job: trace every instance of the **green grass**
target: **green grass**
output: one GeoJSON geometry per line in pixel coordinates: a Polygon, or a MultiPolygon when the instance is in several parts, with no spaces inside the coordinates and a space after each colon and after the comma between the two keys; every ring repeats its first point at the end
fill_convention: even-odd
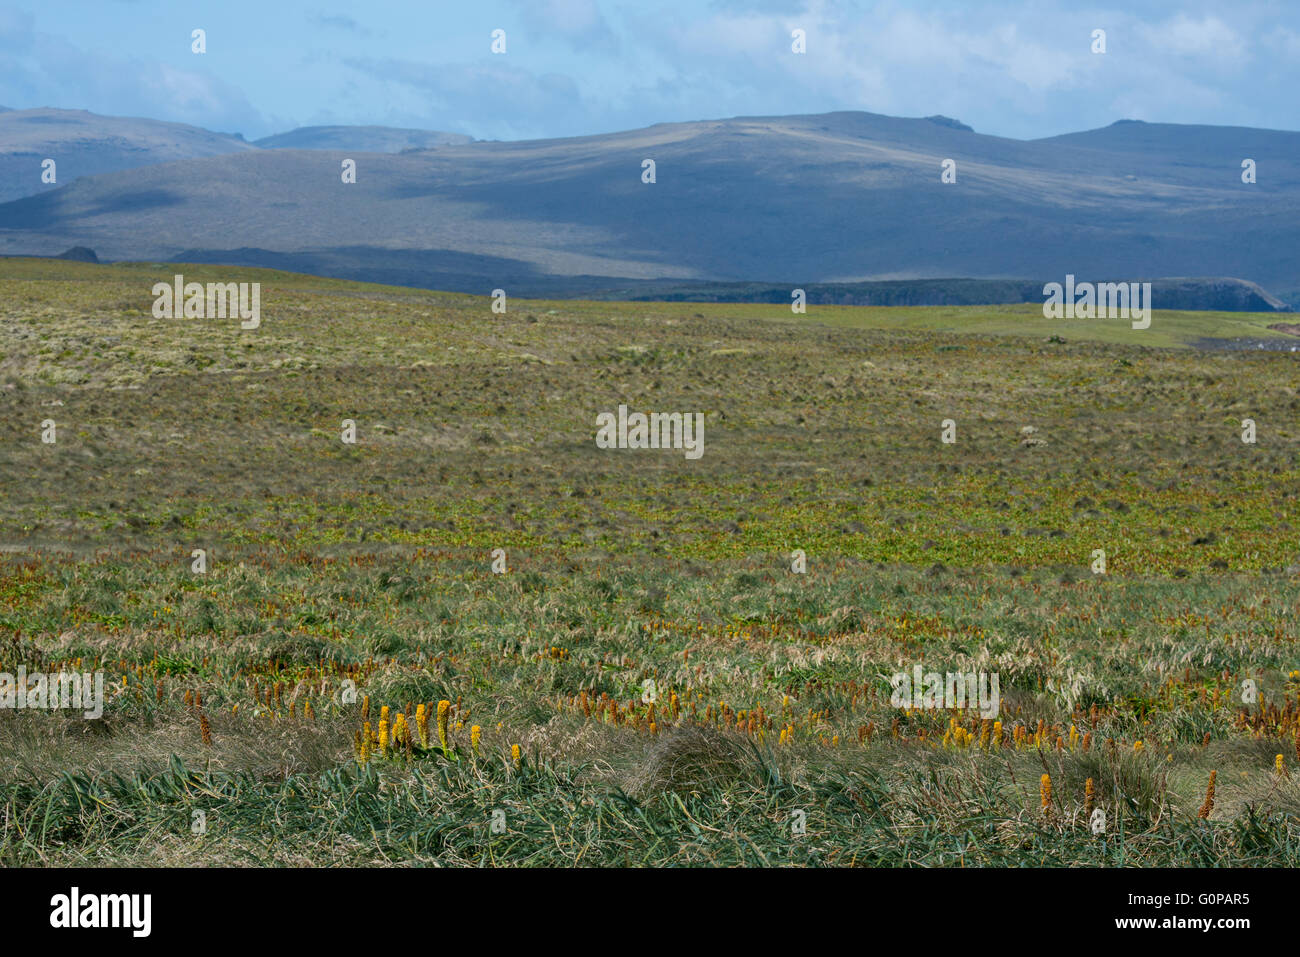
{"type": "Polygon", "coordinates": [[[1300,779],[1273,773],[1277,753],[1297,776],[1297,466],[1300,377],[1288,355],[1181,349],[1198,337],[1260,336],[1276,317],[1162,313],[1141,333],[1122,323],[1048,323],[1033,306],[931,310],[815,307],[803,318],[776,306],[515,301],[494,316],[486,299],[240,269],[1,260],[0,281],[0,671],[103,668],[112,689],[103,720],[0,710],[0,860],[3,864],[368,864],[1295,865],[1300,779]],[[1004,745],[981,747],[978,716],[891,708],[888,675],[917,665],[1000,674],[1004,745]],[[154,321],[149,287],[179,270],[192,280],[262,281],[262,328],[245,333],[234,320],[154,321]],[[618,407],[706,413],[705,457],[596,449],[595,415],[618,407]],[[357,759],[362,700],[402,713],[451,701],[450,742],[357,759]],[[1083,805],[1087,778],[1108,818],[1106,835],[1092,834],[1083,805]],[[1208,822],[1198,817],[1211,769],[1218,789],[1208,822]],[[193,548],[209,551],[207,575],[189,572],[193,548]],[[952,744],[950,720],[975,736],[975,747],[952,744]],[[358,445],[339,442],[342,419],[358,422],[358,445]],[[1012,746],[1014,729],[1038,730],[1042,742],[1012,746]],[[790,573],[791,550],[807,551],[808,574],[790,573]],[[944,418],[958,422],[957,444],[938,441],[944,418]],[[1262,704],[1241,702],[1245,678],[1262,689],[1262,704]],[[39,442],[43,419],[57,421],[58,444],[39,442]],[[491,573],[493,548],[507,549],[507,574],[491,573]],[[1107,575],[1090,573],[1093,549],[1107,551],[1107,575]],[[1240,442],[1245,417],[1258,422],[1258,444],[1240,442]],[[1041,774],[1052,779],[1050,810],[1041,808],[1041,774]],[[207,833],[192,834],[193,811],[207,813],[207,833]]]}

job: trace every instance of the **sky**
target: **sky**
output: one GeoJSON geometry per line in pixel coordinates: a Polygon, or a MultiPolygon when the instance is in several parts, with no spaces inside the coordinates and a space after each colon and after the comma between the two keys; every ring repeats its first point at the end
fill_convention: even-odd
{"type": "Polygon", "coordinates": [[[451,0],[335,2],[320,0],[0,0],[0,106],[18,109],[47,106],[182,122],[252,139],[304,125],[361,124],[435,129],[502,140],[594,134],[671,122],[727,117],[858,110],[902,116],[950,115],[984,133],[1027,140],[1108,125],[1119,119],[1300,129],[1300,4],[1290,0],[1240,0],[1219,4],[1131,0],[1111,6],[1044,0],[893,2],[810,0],[451,0]],[[791,32],[804,30],[807,53],[793,53],[791,32]],[[206,32],[206,53],[192,52],[194,29],[206,32]],[[505,53],[491,52],[494,30],[505,30],[505,53]],[[1105,30],[1106,53],[1093,53],[1093,31],[1105,30]]]}

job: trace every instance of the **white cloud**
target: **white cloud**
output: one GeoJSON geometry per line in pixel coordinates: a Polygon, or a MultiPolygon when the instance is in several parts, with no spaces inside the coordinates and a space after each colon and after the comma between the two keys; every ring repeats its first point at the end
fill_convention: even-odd
{"type": "Polygon", "coordinates": [[[1243,58],[1247,52],[1247,43],[1232,27],[1216,16],[1204,16],[1197,20],[1181,13],[1164,22],[1141,27],[1140,33],[1145,43],[1152,51],[1169,53],[1173,55],[1235,60],[1243,58]]]}
{"type": "Polygon", "coordinates": [[[227,132],[242,132],[258,126],[262,117],[240,90],[223,79],[198,70],[182,69],[156,57],[122,57],[113,52],[83,49],[58,36],[34,30],[32,17],[0,15],[0,74],[7,106],[45,105],[88,110],[102,114],[140,116],[185,123],[227,132]]]}
{"type": "Polygon", "coordinates": [[[509,63],[490,61],[485,63],[435,64],[389,58],[345,58],[344,64],[387,89],[386,103],[390,114],[418,118],[432,128],[462,131],[479,138],[523,138],[548,136],[546,121],[575,112],[589,112],[572,77],[550,72],[535,73],[509,63]]]}
{"type": "Polygon", "coordinates": [[[563,38],[577,48],[599,43],[612,48],[617,42],[616,35],[601,12],[596,0],[511,0],[512,5],[518,9],[528,30],[538,36],[555,36],[563,38]]]}

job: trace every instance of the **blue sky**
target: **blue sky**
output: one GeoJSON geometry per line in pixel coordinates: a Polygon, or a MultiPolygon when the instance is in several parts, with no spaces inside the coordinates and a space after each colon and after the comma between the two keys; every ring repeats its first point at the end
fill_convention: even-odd
{"type": "Polygon", "coordinates": [[[951,115],[985,133],[1028,139],[1107,125],[1119,118],[1300,129],[1300,4],[1286,0],[1210,4],[1130,1],[1112,6],[1036,0],[965,3],[737,0],[453,0],[334,2],[327,0],[88,0],[3,0],[0,10],[0,105],[15,108],[52,106],[172,120],[255,138],[306,124],[375,124],[439,129],[495,139],[582,135],[677,121],[744,115],[860,110],[904,116],[951,115]],[[807,55],[792,54],[790,33],[798,27],[807,33],[807,55]],[[207,30],[207,54],[190,52],[192,29],[207,30]],[[507,53],[492,55],[490,33],[506,30],[507,53]],[[1091,53],[1091,33],[1106,29],[1107,54],[1091,53]]]}

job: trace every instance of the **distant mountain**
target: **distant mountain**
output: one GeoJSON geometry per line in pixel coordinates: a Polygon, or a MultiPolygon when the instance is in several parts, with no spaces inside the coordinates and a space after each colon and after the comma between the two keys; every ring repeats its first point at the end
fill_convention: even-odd
{"type": "Polygon", "coordinates": [[[405,150],[429,149],[442,146],[466,144],[473,141],[471,137],[461,134],[434,131],[373,126],[312,126],[266,137],[255,141],[257,147],[269,149],[321,149],[366,152],[399,153],[405,150]]]}
{"type": "Polygon", "coordinates": [[[1120,120],[1106,127],[1088,131],[1060,135],[1031,141],[1040,144],[1090,148],[1128,154],[1146,153],[1170,162],[1186,157],[1202,161],[1210,157],[1225,160],[1236,159],[1239,170],[1242,158],[1262,159],[1280,144],[1300,142],[1300,133],[1243,127],[1151,123],[1137,120],[1120,120]]]}
{"type": "Polygon", "coordinates": [[[55,189],[80,177],[176,160],[252,151],[255,147],[239,138],[180,124],[147,119],[102,116],[84,111],[46,108],[21,110],[0,109],[0,202],[55,189]],[[42,162],[47,158],[55,160],[56,184],[42,183],[42,162]]]}
{"type": "Polygon", "coordinates": [[[0,107],[0,203],[49,191],[83,176],[130,169],[171,161],[239,153],[264,148],[327,149],[390,153],[473,142],[471,137],[456,133],[370,126],[333,126],[305,127],[250,143],[237,134],[222,134],[183,124],[138,118],[103,116],[85,111],[46,108],[19,110],[0,107]],[[55,160],[56,184],[42,182],[42,162],[47,158],[55,160]]]}
{"type": "Polygon", "coordinates": [[[65,251],[54,258],[83,262],[98,263],[99,259],[93,250],[85,247],[74,247],[65,251]]]}
{"type": "MultiPolygon", "coordinates": [[[[334,276],[479,292],[574,294],[661,280],[666,287],[719,283],[755,283],[772,287],[966,277],[1036,281],[1100,281],[1169,277],[1235,277],[1279,293],[1300,288],[1300,132],[1124,122],[1102,129],[1029,142],[988,136],[947,118],[902,119],[856,111],[807,116],[757,117],[669,124],[605,135],[520,142],[470,142],[411,152],[357,156],[357,183],[341,183],[340,162],[358,150],[253,149],[84,178],[59,190],[0,206],[0,253],[54,254],[73,245],[90,246],[105,260],[198,261],[271,266],[334,276]],[[1241,161],[1256,162],[1258,183],[1241,182],[1241,161]],[[941,182],[942,163],[955,161],[956,183],[941,182]],[[642,182],[645,159],[655,160],[655,183],[642,182]]],[[[1248,302],[1237,286],[1221,295],[1248,302]]]]}
{"type": "MultiPolygon", "coordinates": [[[[952,278],[850,283],[810,283],[802,287],[809,305],[902,306],[955,306],[1044,302],[1043,280],[963,279],[952,278]]],[[[1253,283],[1236,279],[1216,277],[1212,278],[1150,278],[1153,302],[1164,309],[1257,312],[1290,311],[1291,306],[1253,283]]],[[[589,297],[599,299],[713,302],[790,303],[792,289],[755,283],[717,283],[685,284],[651,281],[590,291],[589,297]]]]}

